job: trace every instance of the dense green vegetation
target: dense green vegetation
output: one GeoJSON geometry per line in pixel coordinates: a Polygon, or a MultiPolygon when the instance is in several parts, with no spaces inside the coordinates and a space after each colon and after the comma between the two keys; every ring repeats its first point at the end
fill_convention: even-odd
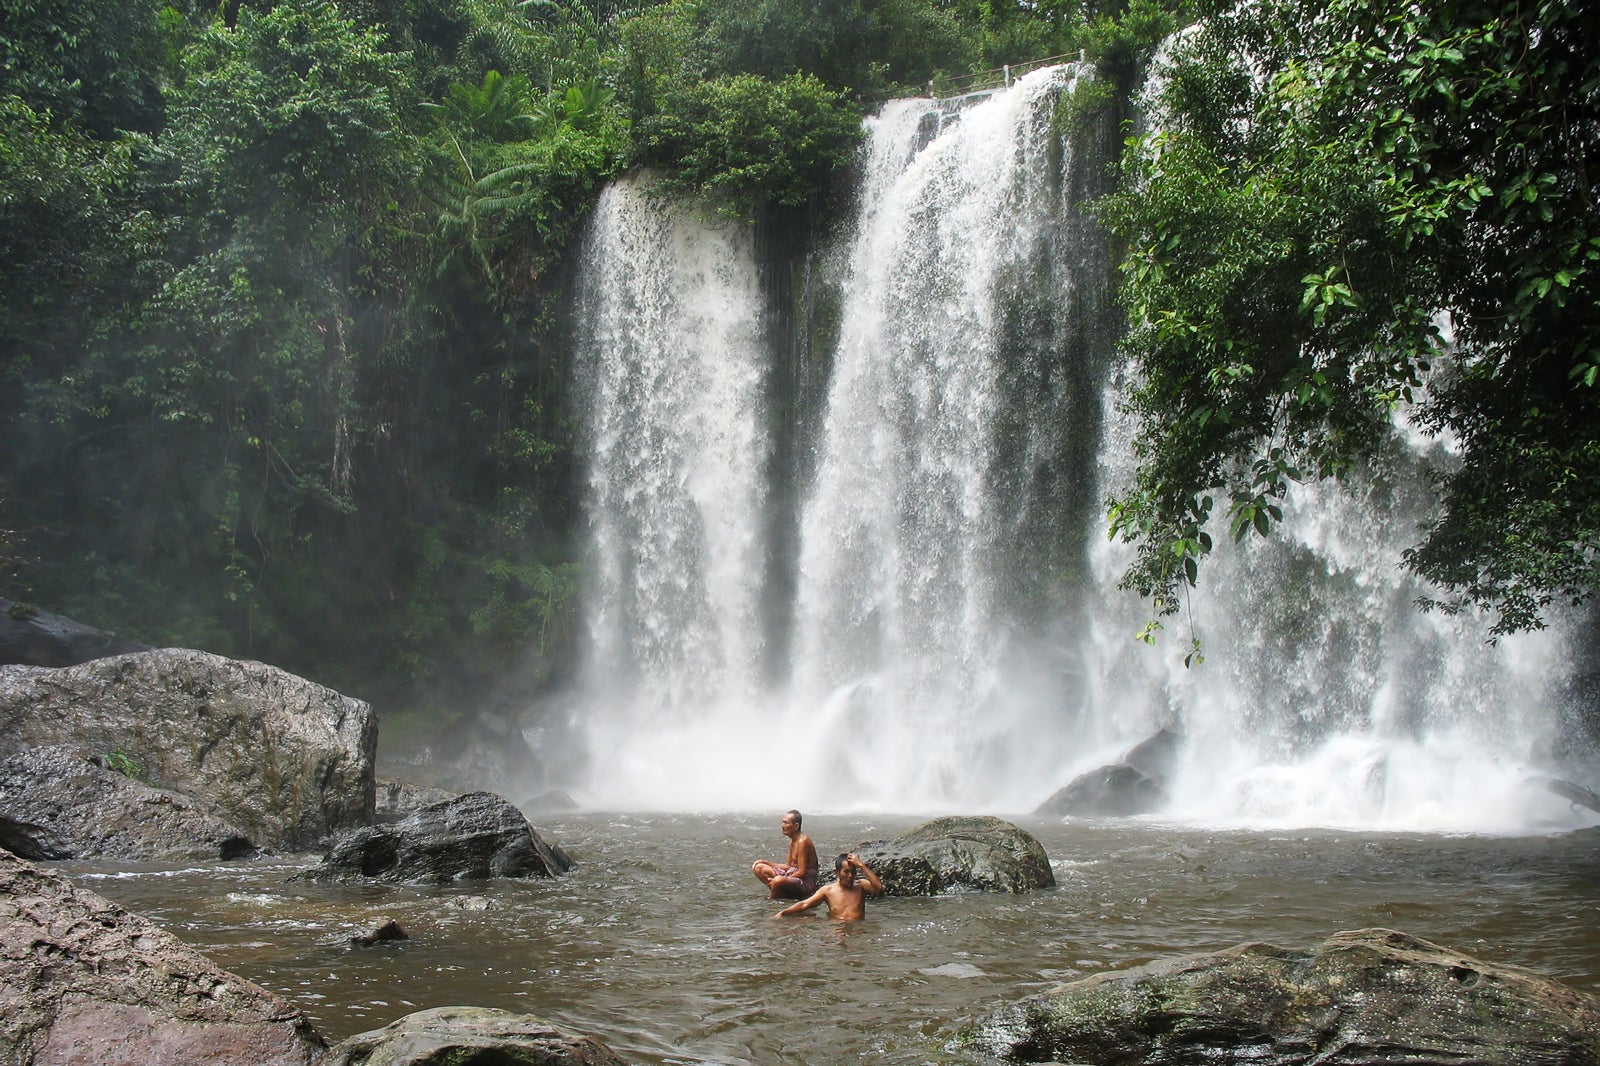
{"type": "MultiPolygon", "coordinates": [[[[757,0],[735,5],[683,0],[230,0],[215,9],[142,0],[0,0],[0,591],[138,639],[262,658],[388,705],[443,703],[508,677],[537,686],[565,661],[578,585],[564,309],[579,226],[607,178],[641,164],[714,208],[746,216],[814,208],[855,154],[863,111],[877,98],[1007,64],[1087,49],[1126,93],[1156,41],[1182,23],[1177,0],[757,0]]],[[[1498,610],[1497,631],[1536,626],[1552,597],[1583,598],[1596,584],[1600,450],[1594,439],[1600,348],[1595,306],[1597,29],[1569,4],[1452,4],[1423,9],[1337,0],[1276,0],[1215,17],[1182,39],[1160,129],[1129,153],[1126,189],[1104,212],[1128,250],[1125,288],[1144,424],[1139,481],[1113,503],[1113,530],[1140,545],[1129,583],[1172,610],[1210,547],[1214,510],[1236,535],[1270,532],[1289,480],[1342,474],[1372,450],[1396,403],[1459,442],[1462,461],[1439,484],[1448,506],[1406,562],[1443,589],[1440,605],[1498,610]]]]}
{"type": "Polygon", "coordinates": [[[853,158],[865,105],[902,87],[1076,48],[1089,20],[1107,14],[1076,0],[824,0],[713,4],[682,0],[231,0],[215,8],[141,0],[0,0],[0,592],[138,639],[265,659],[391,707],[449,701],[508,677],[537,686],[565,659],[579,577],[572,537],[574,484],[563,314],[575,239],[601,184],[625,168],[649,164],[677,188],[736,214],[805,209],[853,158]]]}
{"type": "Polygon", "coordinates": [[[1460,461],[1437,476],[1444,508],[1403,563],[1441,591],[1423,606],[1488,611],[1493,635],[1541,626],[1552,602],[1588,600],[1600,579],[1600,200],[1600,22],[1564,2],[1419,4],[1269,0],[1214,14],[1176,45],[1159,128],[1128,153],[1124,189],[1105,214],[1128,244],[1124,292],[1133,329],[1128,344],[1142,375],[1131,403],[1143,420],[1138,480],[1112,503],[1113,532],[1139,545],[1127,582],[1172,613],[1197,575],[1219,522],[1238,538],[1272,531],[1291,481],[1340,476],[1374,453],[1396,409],[1455,444],[1460,461]]]}

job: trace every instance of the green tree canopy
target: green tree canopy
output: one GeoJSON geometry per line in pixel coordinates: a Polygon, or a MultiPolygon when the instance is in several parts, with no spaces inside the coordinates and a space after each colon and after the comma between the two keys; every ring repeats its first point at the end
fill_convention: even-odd
{"type": "Polygon", "coordinates": [[[1424,606],[1492,611],[1492,634],[1539,627],[1550,603],[1591,597],[1600,574],[1600,314],[1596,303],[1600,226],[1593,161],[1600,146],[1600,23],[1566,2],[1465,2],[1434,5],[1276,0],[1213,15],[1176,42],[1151,131],[1129,152],[1124,191],[1107,203],[1105,217],[1127,245],[1124,291],[1138,376],[1128,403],[1141,419],[1137,478],[1111,501],[1112,533],[1138,545],[1126,582],[1171,612],[1209,550],[1218,508],[1235,537],[1271,531],[1290,481],[1341,475],[1374,450],[1397,410],[1456,443],[1460,462],[1438,473],[1441,514],[1403,561],[1442,591],[1424,606]]]}

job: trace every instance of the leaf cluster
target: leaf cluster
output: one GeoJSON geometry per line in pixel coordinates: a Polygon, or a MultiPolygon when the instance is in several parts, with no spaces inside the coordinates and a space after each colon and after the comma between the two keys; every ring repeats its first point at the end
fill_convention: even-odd
{"type": "Polygon", "coordinates": [[[1443,513],[1404,562],[1445,591],[1437,606],[1496,611],[1492,634],[1537,627],[1553,598],[1586,599],[1596,585],[1597,500],[1583,488],[1594,476],[1597,359],[1595,185],[1587,167],[1600,131],[1600,44],[1595,26],[1566,5],[1480,2],[1421,9],[1408,5],[1278,0],[1219,14],[1182,36],[1162,77],[1154,130],[1130,145],[1123,191],[1104,205],[1104,218],[1127,244],[1123,291],[1138,377],[1127,402],[1140,421],[1137,479],[1110,502],[1112,533],[1139,548],[1125,582],[1171,611],[1212,543],[1202,536],[1222,498],[1231,534],[1269,533],[1291,481],[1340,476],[1376,449],[1397,411],[1458,444],[1460,464],[1438,474],[1443,513]]]}

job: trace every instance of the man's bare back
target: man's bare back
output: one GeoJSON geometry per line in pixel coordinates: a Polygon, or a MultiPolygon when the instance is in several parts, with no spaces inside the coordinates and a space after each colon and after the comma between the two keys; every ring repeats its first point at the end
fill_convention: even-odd
{"type": "Polygon", "coordinates": [[[868,894],[878,895],[883,886],[876,874],[856,855],[852,853],[839,856],[836,860],[837,881],[819,889],[809,897],[782,910],[775,917],[791,916],[808,910],[820,903],[827,903],[830,918],[843,921],[861,920],[865,915],[865,899],[868,894]]]}

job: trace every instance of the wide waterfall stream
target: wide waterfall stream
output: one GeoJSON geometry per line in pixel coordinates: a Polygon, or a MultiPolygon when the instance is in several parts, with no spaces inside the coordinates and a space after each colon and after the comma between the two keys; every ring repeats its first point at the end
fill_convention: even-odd
{"type": "Polygon", "coordinates": [[[1153,648],[1134,639],[1151,609],[1116,584],[1129,556],[1106,538],[1105,498],[1127,482],[1133,449],[1114,344],[1109,251],[1084,204],[1103,188],[1116,131],[1076,118],[1071,100],[1092,71],[1071,65],[1036,71],[1004,90],[960,101],[894,100],[870,121],[852,216],[809,252],[786,288],[749,227],[655,193],[648,175],[617,183],[603,195],[584,254],[578,352],[587,441],[589,540],[585,660],[565,706],[578,750],[549,781],[591,807],[688,811],[773,808],[980,812],[1025,810],[1161,729],[1184,738],[1162,813],[1214,824],[1520,832],[1544,816],[1523,785],[1530,776],[1582,776],[1595,742],[1584,726],[1575,627],[1557,615],[1550,630],[1488,645],[1482,619],[1421,613],[1399,559],[1429,515],[1428,465],[1449,464],[1450,446],[1398,427],[1385,453],[1343,484],[1301,486],[1271,540],[1223,546],[1153,648]],[[1192,634],[1203,639],[1204,666],[1185,668],[1192,634]]]}
{"type": "MultiPolygon", "coordinates": [[[[602,1038],[631,1062],[665,1064],[964,1063],[968,1059],[943,1047],[960,1025],[1005,1002],[1075,977],[1189,951],[1218,949],[1252,939],[1308,948],[1336,930],[1378,926],[1402,929],[1498,964],[1517,964],[1600,992],[1600,850],[1593,832],[1508,838],[1430,834],[1215,830],[1142,822],[1015,820],[1038,837],[1051,857],[1058,888],[1019,896],[979,894],[871,901],[865,921],[845,926],[818,914],[780,920],[748,868],[751,859],[783,854],[777,811],[746,815],[586,815],[534,821],[544,836],[567,849],[579,865],[560,879],[426,887],[285,884],[303,862],[265,861],[144,870],[61,864],[76,882],[150,917],[229,969],[288,997],[331,1039],[367,1031],[424,1008],[465,1003],[525,1012],[602,1038]],[[412,939],[362,949],[347,945],[350,932],[381,914],[396,918],[412,939]]],[[[908,816],[863,817],[807,813],[805,826],[825,855],[902,831],[918,820],[908,816]]]]}

